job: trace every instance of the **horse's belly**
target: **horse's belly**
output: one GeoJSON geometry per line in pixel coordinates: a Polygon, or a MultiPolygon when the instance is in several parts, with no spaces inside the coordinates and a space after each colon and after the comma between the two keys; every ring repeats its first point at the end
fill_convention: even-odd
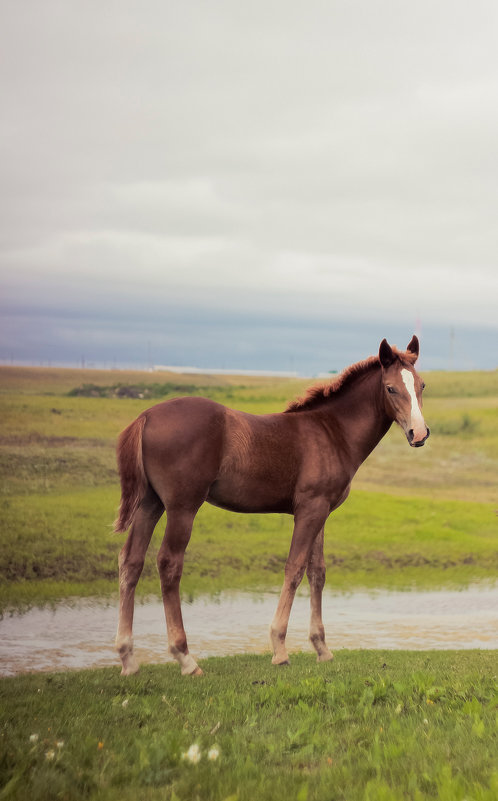
{"type": "Polygon", "coordinates": [[[281,512],[293,514],[293,499],[286,497],[286,493],[279,488],[271,488],[258,482],[237,482],[237,476],[219,478],[211,487],[207,499],[209,503],[234,512],[253,513],[262,513],[281,512]]]}

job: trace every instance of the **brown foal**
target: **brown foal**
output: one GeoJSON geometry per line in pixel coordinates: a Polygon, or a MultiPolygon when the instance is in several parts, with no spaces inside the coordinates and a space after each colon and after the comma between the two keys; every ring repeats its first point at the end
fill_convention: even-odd
{"type": "Polygon", "coordinates": [[[165,612],[170,652],[181,666],[182,674],[202,674],[188,649],[182,617],[179,588],[185,553],[196,513],[204,501],[235,512],[280,512],[294,515],[294,529],[280,598],[270,629],[274,665],[289,662],[285,642],[292,601],[305,572],[309,579],[311,606],[310,638],[320,662],[333,658],[326,644],[322,616],[322,595],[325,579],[323,548],[324,526],[329,514],[346,500],[354,474],[395,421],[401,425],[411,446],[422,446],[429,435],[421,411],[423,382],[413,367],[419,354],[418,338],[414,336],[404,352],[382,341],[378,355],[351,366],[330,383],[309,389],[305,397],[290,404],[284,413],[254,415],[232,410],[211,400],[197,397],[174,398],[146,410],[121,433],[117,449],[122,495],[115,531],[131,530],[119,557],[120,605],[116,643],[125,676],[139,670],[133,651],[132,630],[135,588],[143,567],[145,555],[155,526],[166,509],[167,525],[157,559],[165,612]]]}

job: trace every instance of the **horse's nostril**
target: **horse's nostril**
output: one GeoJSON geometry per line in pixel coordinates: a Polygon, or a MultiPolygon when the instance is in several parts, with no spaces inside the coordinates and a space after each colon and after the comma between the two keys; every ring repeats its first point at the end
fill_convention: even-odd
{"type": "Polygon", "coordinates": [[[414,430],[412,429],[411,428],[408,432],[408,440],[410,444],[413,440],[414,436],[414,430]]]}

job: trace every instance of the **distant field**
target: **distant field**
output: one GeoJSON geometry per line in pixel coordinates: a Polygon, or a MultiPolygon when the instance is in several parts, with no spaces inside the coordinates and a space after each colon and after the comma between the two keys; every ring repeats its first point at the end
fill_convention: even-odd
{"type": "MultiPolygon", "coordinates": [[[[266,390],[269,395],[281,395],[286,399],[292,398],[295,390],[309,385],[314,379],[295,379],[272,377],[229,375],[192,375],[176,373],[141,371],[83,369],[36,367],[0,366],[0,393],[64,394],[83,384],[110,385],[117,383],[128,384],[151,384],[170,380],[176,383],[186,385],[190,384],[226,387],[237,385],[255,389],[259,392],[266,390]],[[290,388],[291,395],[286,394],[290,388]]],[[[428,397],[480,397],[491,396],[498,397],[498,369],[490,371],[456,372],[438,371],[422,372],[426,380],[428,397]]]]}
{"type": "MultiPolygon", "coordinates": [[[[4,526],[0,563],[0,601],[2,605],[72,594],[107,591],[115,587],[116,557],[123,540],[109,531],[119,499],[114,450],[117,433],[142,410],[163,398],[185,393],[204,394],[230,406],[255,413],[279,411],[311,382],[302,380],[231,376],[201,376],[111,371],[0,367],[0,410],[2,422],[0,441],[0,501],[4,526]],[[124,397],[116,397],[117,388],[123,388],[124,397]]],[[[423,449],[411,450],[400,430],[395,426],[360,470],[351,497],[328,521],[326,540],[329,585],[342,587],[436,585],[498,575],[498,553],[496,483],[498,463],[498,371],[483,373],[426,373],[425,415],[433,434],[423,449]]],[[[280,583],[291,531],[291,519],[285,516],[239,516],[206,506],[200,513],[189,550],[183,589],[190,592],[228,587],[273,586],[280,583]]],[[[151,579],[156,576],[152,556],[162,532],[159,525],[145,573],[151,579]]]]}
{"type": "Polygon", "coordinates": [[[17,392],[24,394],[36,394],[63,395],[84,384],[92,384],[106,386],[118,383],[126,385],[164,383],[170,381],[176,384],[219,387],[228,389],[235,385],[242,385],[248,389],[254,388],[258,394],[267,390],[269,395],[274,395],[277,388],[293,386],[299,387],[306,386],[309,380],[267,377],[227,375],[192,375],[176,373],[141,371],[21,367],[0,366],[0,392],[9,394],[17,392]]]}

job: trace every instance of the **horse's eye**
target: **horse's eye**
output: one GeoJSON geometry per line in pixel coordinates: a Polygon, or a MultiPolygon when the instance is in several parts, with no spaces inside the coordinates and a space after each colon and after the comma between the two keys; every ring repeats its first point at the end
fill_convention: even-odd
{"type": "Polygon", "coordinates": [[[395,394],[396,390],[392,386],[388,386],[387,389],[388,393],[391,394],[395,394]]]}
{"type": "Polygon", "coordinates": [[[422,387],[421,387],[423,391],[426,387],[426,385],[424,381],[422,384],[422,387]]]}

